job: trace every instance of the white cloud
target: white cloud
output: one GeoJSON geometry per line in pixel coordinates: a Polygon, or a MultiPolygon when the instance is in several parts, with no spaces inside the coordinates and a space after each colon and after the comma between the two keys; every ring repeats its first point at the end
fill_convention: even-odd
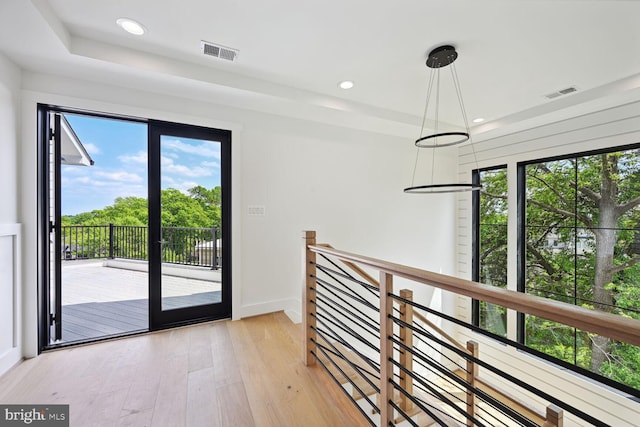
{"type": "Polygon", "coordinates": [[[164,176],[162,179],[162,182],[163,186],[172,186],[176,184],[178,182],[172,178],[173,177],[165,176],[164,176]]]}
{"type": "Polygon", "coordinates": [[[83,143],[83,145],[90,156],[92,156],[103,153],[102,152],[101,149],[96,145],[92,143],[83,143]]]}
{"type": "Polygon", "coordinates": [[[219,143],[211,141],[200,141],[203,143],[198,145],[185,143],[176,139],[162,140],[162,148],[165,150],[172,150],[195,155],[206,157],[220,158],[220,147],[219,143]]]}
{"type": "Polygon", "coordinates": [[[192,181],[182,181],[174,184],[172,187],[180,191],[184,194],[188,194],[187,190],[197,186],[200,185],[196,182],[192,181]]]}
{"type": "Polygon", "coordinates": [[[161,161],[161,168],[163,173],[171,173],[185,176],[193,178],[198,177],[212,176],[212,171],[206,168],[200,167],[198,166],[194,167],[190,167],[183,165],[175,164],[173,159],[168,157],[162,156],[161,161]]]}
{"type": "Polygon", "coordinates": [[[126,163],[139,163],[147,165],[146,164],[148,159],[147,154],[145,151],[141,151],[133,155],[123,155],[118,157],[119,160],[126,163]]]}
{"type": "Polygon", "coordinates": [[[70,176],[65,174],[61,176],[61,181],[63,190],[67,190],[67,188],[72,188],[77,186],[80,184],[89,184],[91,181],[88,176],[70,176]]]}
{"type": "Polygon", "coordinates": [[[209,167],[219,169],[220,167],[220,162],[218,161],[204,161],[200,164],[204,167],[209,167]]]}
{"type": "Polygon", "coordinates": [[[101,178],[103,178],[114,181],[129,182],[133,182],[135,183],[143,181],[143,178],[136,174],[123,171],[110,172],[96,171],[95,176],[101,178]]]}

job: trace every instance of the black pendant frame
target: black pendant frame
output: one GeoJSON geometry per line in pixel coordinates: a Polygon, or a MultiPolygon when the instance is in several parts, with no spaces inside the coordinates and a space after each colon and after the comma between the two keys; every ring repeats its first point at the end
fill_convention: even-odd
{"type": "MultiPolygon", "coordinates": [[[[463,116],[466,131],[456,131],[438,132],[436,126],[436,132],[425,136],[422,136],[415,140],[415,144],[418,149],[425,148],[431,148],[433,149],[458,145],[470,140],[470,136],[468,123],[456,72],[454,66],[452,73],[454,85],[463,116]]],[[[423,129],[426,119],[431,89],[434,79],[434,73],[439,69],[453,64],[458,57],[455,47],[451,45],[442,45],[431,50],[426,61],[426,66],[432,69],[432,73],[429,84],[425,109],[423,120],[423,129]]],[[[468,183],[442,183],[444,184],[413,185],[404,189],[404,193],[417,194],[431,194],[476,191],[481,189],[480,184],[468,183]]],[[[414,178],[418,159],[416,156],[416,166],[414,166],[414,178]]],[[[436,118],[438,115],[438,105],[436,105],[436,118]]],[[[438,78],[438,94],[439,92],[439,76],[438,78]]]]}

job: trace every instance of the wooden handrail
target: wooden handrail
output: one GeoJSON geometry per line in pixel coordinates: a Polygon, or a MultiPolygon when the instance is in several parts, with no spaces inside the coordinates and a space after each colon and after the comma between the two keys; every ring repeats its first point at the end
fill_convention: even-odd
{"type": "MultiPolygon", "coordinates": [[[[343,263],[366,280],[370,284],[375,287],[379,288],[380,286],[379,282],[365,271],[355,264],[347,261],[343,263]]],[[[320,243],[316,245],[324,247],[331,249],[336,249],[332,245],[324,243],[320,243]]]]}
{"type": "MultiPolygon", "coordinates": [[[[404,371],[413,372],[413,352],[398,350],[399,365],[405,368],[394,374],[394,351],[393,340],[389,339],[395,330],[391,314],[394,306],[394,299],[383,295],[390,295],[394,293],[393,276],[403,277],[424,284],[455,292],[462,283],[476,287],[481,285],[447,276],[358,255],[338,250],[327,244],[316,243],[314,231],[305,231],[303,235],[303,280],[304,286],[303,307],[305,322],[305,363],[310,366],[315,360],[312,356],[315,346],[315,292],[314,281],[316,266],[316,254],[323,254],[333,257],[355,272],[366,281],[380,290],[379,310],[380,314],[380,390],[378,398],[379,406],[378,412],[384,425],[392,422],[395,414],[394,403],[404,412],[402,417],[413,416],[420,412],[413,404],[409,396],[413,394],[413,377],[404,371]],[[380,277],[379,282],[366,272],[356,263],[362,264],[378,270],[380,277]],[[395,375],[399,376],[399,386],[405,392],[396,397],[393,383],[395,375]]],[[[464,346],[411,306],[412,290],[403,289],[399,291],[401,299],[398,303],[398,307],[403,324],[412,325],[414,317],[431,328],[464,352],[476,358],[479,356],[477,343],[470,341],[464,346]]],[[[466,390],[466,411],[469,416],[466,420],[467,426],[472,426],[477,404],[476,399],[475,387],[483,382],[478,378],[478,366],[472,360],[467,359],[465,379],[468,386],[466,390]]],[[[545,416],[539,415],[540,422],[546,427],[561,427],[563,411],[550,405],[545,416]]],[[[398,335],[401,342],[409,348],[413,348],[413,330],[400,325],[398,335]]],[[[482,292],[475,288],[470,291],[457,293],[477,298],[482,292]]],[[[496,301],[505,295],[496,296],[490,293],[481,297],[488,301],[496,301]]],[[[528,413],[539,414],[535,410],[517,402],[528,413]]],[[[511,402],[513,398],[507,397],[506,402],[511,402]]],[[[497,391],[485,384],[493,392],[497,391]]],[[[526,296],[535,299],[541,298],[526,296]]]]}
{"type": "MultiPolygon", "coordinates": [[[[417,318],[453,344],[459,349],[464,352],[468,352],[466,347],[443,330],[420,313],[414,310],[413,315],[417,318]]],[[[358,266],[352,262],[342,260],[345,265],[364,278],[368,283],[377,288],[380,288],[379,282],[358,266]]],[[[324,243],[319,243],[315,245],[318,246],[331,249],[335,249],[332,245],[324,243]]]]}
{"type": "Polygon", "coordinates": [[[640,345],[640,320],[631,319],[605,312],[593,310],[519,292],[503,289],[458,278],[390,262],[318,245],[309,245],[308,249],[313,252],[337,258],[344,262],[355,263],[371,267],[383,273],[405,278],[420,283],[501,306],[556,322],[637,346],[640,345]]]}

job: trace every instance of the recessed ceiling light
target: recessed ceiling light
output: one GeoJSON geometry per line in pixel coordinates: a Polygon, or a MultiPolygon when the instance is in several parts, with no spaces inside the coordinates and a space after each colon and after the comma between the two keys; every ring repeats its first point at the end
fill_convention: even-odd
{"type": "Polygon", "coordinates": [[[354,82],[349,80],[345,80],[345,81],[340,82],[338,86],[342,89],[349,89],[353,88],[354,84],[354,82]]]}
{"type": "Polygon", "coordinates": [[[135,35],[143,35],[146,31],[145,27],[136,21],[128,18],[119,18],[116,22],[118,26],[119,26],[129,33],[135,35]]]}
{"type": "Polygon", "coordinates": [[[480,123],[484,121],[486,119],[482,118],[477,118],[472,120],[474,124],[475,123],[480,123]]]}

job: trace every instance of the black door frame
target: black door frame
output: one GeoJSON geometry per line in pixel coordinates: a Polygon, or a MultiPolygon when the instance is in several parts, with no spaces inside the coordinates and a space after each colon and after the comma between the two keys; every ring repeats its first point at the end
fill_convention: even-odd
{"type": "MultiPolygon", "coordinates": [[[[51,329],[54,323],[57,331],[61,328],[61,320],[59,311],[52,317],[51,294],[50,287],[52,278],[49,263],[52,256],[56,256],[57,266],[55,274],[59,276],[61,254],[51,253],[50,246],[51,232],[56,230],[56,225],[60,220],[60,161],[55,166],[56,181],[55,200],[57,208],[54,222],[50,217],[50,154],[49,147],[53,125],[50,113],[62,114],[67,113],[148,124],[149,226],[149,330],[163,329],[185,324],[231,317],[232,298],[231,227],[231,131],[155,120],[129,116],[98,112],[37,103],[37,119],[38,145],[37,156],[38,190],[38,261],[37,265],[38,285],[38,353],[47,349],[76,344],[51,344],[52,335],[61,335],[61,330],[57,334],[51,329]],[[157,258],[158,244],[151,244],[160,240],[157,234],[160,230],[160,160],[159,143],[154,146],[151,142],[152,128],[161,131],[166,135],[173,135],[206,140],[214,140],[221,143],[221,184],[223,189],[222,198],[222,240],[225,253],[222,259],[222,289],[223,299],[213,307],[207,305],[161,312],[161,299],[152,301],[152,294],[157,299],[160,292],[151,292],[152,287],[160,289],[161,264],[153,266],[151,262],[151,253],[155,250],[157,258]],[[152,235],[152,208],[158,213],[158,218],[153,219],[155,229],[152,235]]],[[[62,251],[58,243],[56,252],[62,251]]]]}
{"type": "Polygon", "coordinates": [[[149,282],[150,330],[156,330],[192,323],[231,317],[231,131],[153,120],[149,120],[148,124],[149,222],[149,282]],[[224,252],[222,259],[222,302],[162,311],[161,279],[162,246],[161,223],[161,166],[160,139],[162,135],[214,141],[221,143],[221,174],[222,200],[221,205],[222,227],[222,245],[224,252]]]}
{"type": "Polygon", "coordinates": [[[52,176],[55,184],[60,182],[60,118],[58,112],[38,104],[37,115],[37,122],[39,139],[37,160],[39,179],[38,196],[40,216],[38,226],[40,232],[38,273],[38,291],[41,296],[38,300],[39,328],[38,345],[39,349],[49,346],[52,338],[55,340],[61,338],[61,300],[57,297],[53,305],[51,299],[51,287],[53,279],[55,295],[59,295],[62,281],[60,267],[57,262],[55,270],[51,272],[49,260],[51,256],[59,259],[61,250],[59,232],[55,229],[60,219],[59,209],[60,201],[60,187],[56,184],[52,201],[50,192],[52,176]],[[54,158],[53,171],[51,171],[51,147],[52,143],[54,147],[54,158]],[[52,203],[55,209],[54,218],[50,218],[52,203]],[[51,254],[52,234],[54,250],[51,254]]]}

